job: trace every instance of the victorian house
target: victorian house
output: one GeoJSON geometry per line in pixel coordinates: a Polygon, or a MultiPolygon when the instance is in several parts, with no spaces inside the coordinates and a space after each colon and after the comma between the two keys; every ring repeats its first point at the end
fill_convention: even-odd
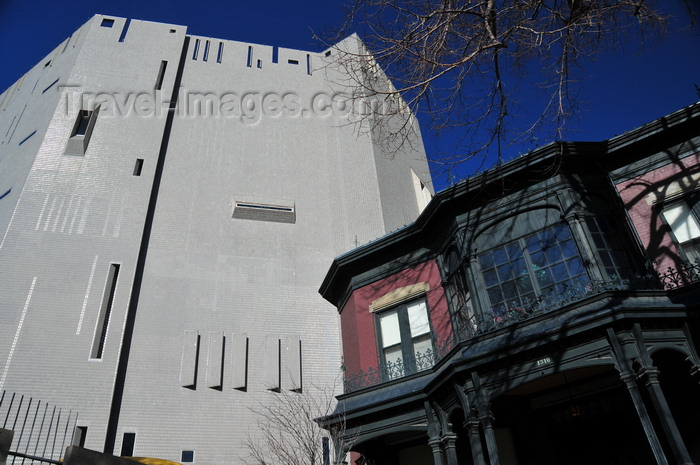
{"type": "Polygon", "coordinates": [[[337,307],[341,320],[345,381],[335,416],[320,420],[355,463],[391,465],[422,464],[448,465],[467,464],[700,464],[700,365],[698,333],[700,298],[700,267],[694,263],[700,252],[700,104],[696,104],[607,141],[553,143],[438,193],[415,223],[334,259],[319,292],[337,307]]]}

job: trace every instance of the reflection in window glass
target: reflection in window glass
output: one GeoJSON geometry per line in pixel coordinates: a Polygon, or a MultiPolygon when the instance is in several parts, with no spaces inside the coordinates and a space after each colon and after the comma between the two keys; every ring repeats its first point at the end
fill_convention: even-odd
{"type": "Polygon", "coordinates": [[[666,206],[663,210],[663,216],[672,231],[676,241],[686,256],[685,258],[692,262],[700,260],[700,195],[696,193],[685,197],[679,202],[666,206]]]}
{"type": "Polygon", "coordinates": [[[494,316],[498,321],[507,317],[515,317],[527,315],[530,309],[537,299],[549,295],[559,295],[583,291],[589,280],[575,244],[567,225],[560,224],[501,246],[484,253],[478,257],[492,310],[494,316]]]}

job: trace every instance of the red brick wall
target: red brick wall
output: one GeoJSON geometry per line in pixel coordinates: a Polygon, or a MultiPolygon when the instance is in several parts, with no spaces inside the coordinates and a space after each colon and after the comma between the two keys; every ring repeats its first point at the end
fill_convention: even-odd
{"type": "Polygon", "coordinates": [[[438,343],[451,336],[452,332],[447,304],[441,283],[440,274],[435,260],[431,260],[356,290],[348,301],[341,313],[341,320],[344,360],[348,376],[369,368],[377,368],[379,359],[375,329],[374,316],[369,310],[370,303],[398,288],[422,282],[428,282],[430,288],[427,294],[427,299],[431,323],[438,343]]]}
{"type": "MultiPolygon", "coordinates": [[[[670,267],[677,267],[681,259],[679,251],[665,227],[662,221],[660,208],[654,207],[653,202],[657,197],[662,198],[668,191],[668,187],[672,182],[687,180],[700,170],[700,155],[693,155],[648,172],[633,179],[617,184],[617,188],[628,212],[630,218],[650,259],[656,260],[656,270],[663,273],[670,267]]],[[[689,186],[686,181],[687,190],[695,190],[696,186],[692,182],[689,186]]]]}

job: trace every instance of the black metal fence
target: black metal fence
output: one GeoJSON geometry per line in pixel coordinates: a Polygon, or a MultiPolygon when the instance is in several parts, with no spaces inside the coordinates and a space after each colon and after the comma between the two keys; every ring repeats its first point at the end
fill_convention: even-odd
{"type": "Polygon", "coordinates": [[[7,460],[7,465],[27,465],[43,463],[59,464],[66,447],[72,444],[78,418],[78,413],[71,410],[67,410],[31,397],[6,391],[2,391],[0,395],[0,418],[2,428],[15,431],[7,460]]]}

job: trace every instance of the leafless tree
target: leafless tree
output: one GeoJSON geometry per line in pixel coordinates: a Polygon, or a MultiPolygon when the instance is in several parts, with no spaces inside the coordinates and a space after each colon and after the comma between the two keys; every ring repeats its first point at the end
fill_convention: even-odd
{"type": "Polygon", "coordinates": [[[303,392],[285,391],[270,394],[270,401],[252,408],[258,418],[257,428],[250,431],[246,444],[248,455],[244,460],[248,465],[326,465],[340,463],[343,453],[350,445],[347,441],[341,442],[344,436],[342,415],[334,411],[335,405],[334,390],[330,388],[312,388],[303,392]],[[334,429],[330,432],[321,428],[319,420],[323,418],[333,418],[334,429]],[[334,449],[338,455],[334,458],[334,449]]]}
{"type": "MultiPolygon", "coordinates": [[[[347,71],[355,71],[356,96],[394,102],[393,112],[405,113],[406,107],[427,116],[435,131],[456,127],[462,136],[463,146],[457,157],[443,160],[444,163],[456,163],[473,157],[494,154],[501,160],[505,142],[530,141],[535,134],[547,134],[547,140],[563,140],[568,121],[577,114],[582,73],[590,56],[628,43],[642,41],[664,32],[667,20],[662,12],[660,1],[646,0],[354,0],[345,25],[329,42],[360,28],[366,49],[356,53],[345,51],[342,60],[347,71]],[[524,101],[534,84],[544,92],[543,105],[536,109],[524,101]],[[394,86],[387,86],[381,72],[372,71],[375,60],[393,82],[394,86]],[[521,121],[524,113],[532,116],[521,121]]],[[[383,140],[399,148],[410,133],[412,125],[370,115],[371,125],[381,126],[383,140]]],[[[692,23],[691,0],[684,0],[692,23]]]]}

